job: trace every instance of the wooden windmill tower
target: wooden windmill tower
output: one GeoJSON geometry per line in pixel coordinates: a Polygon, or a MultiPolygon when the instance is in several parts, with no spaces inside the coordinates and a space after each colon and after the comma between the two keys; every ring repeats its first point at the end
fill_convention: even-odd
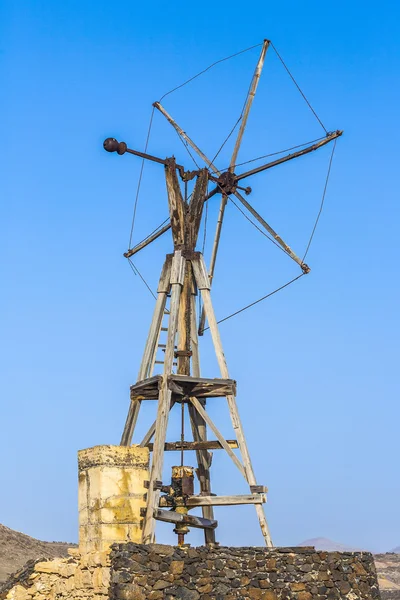
{"type": "Polygon", "coordinates": [[[313,151],[336,139],[342,132],[329,133],[317,143],[241,174],[234,173],[239,150],[267,51],[270,42],[265,39],[244,108],[229,168],[221,173],[157,101],[154,105],[167,119],[183,139],[205,161],[206,167],[190,172],[172,158],[163,159],[127,148],[126,144],[111,137],[105,140],[104,147],[108,152],[129,153],[164,165],[170,219],[167,225],[127,252],[125,256],[130,257],[168,230],[172,229],[173,253],[167,255],[161,273],[154,312],[139,371],[137,383],[131,386],[131,401],[120,445],[131,445],[142,401],[157,400],[157,418],[139,445],[149,447],[152,452],[152,459],[143,529],[143,543],[154,542],[156,520],[173,523],[181,545],[190,526],[204,529],[206,544],[215,543],[215,530],[217,523],[214,519],[213,506],[246,504],[254,504],[266,546],[273,546],[263,508],[268,488],[257,484],[236,402],[236,383],[230,377],[212,303],[210,292],[225,209],[229,196],[233,195],[306,274],[310,269],[290,248],[250,204],[240,192],[250,193],[252,189],[240,187],[241,181],[255,174],[313,151]],[[225,450],[249,485],[249,493],[244,495],[219,496],[212,493],[210,472],[212,448],[225,450]],[[222,195],[210,266],[206,267],[203,256],[196,248],[204,205],[218,194],[222,195]],[[198,321],[201,334],[207,319],[221,376],[213,379],[201,378],[198,337],[198,321]],[[235,436],[234,440],[226,440],[206,411],[206,399],[219,397],[226,398],[235,436]],[[166,440],[168,420],[179,405],[182,416],[187,406],[194,441],[171,442],[166,440]],[[181,451],[181,466],[173,467],[172,482],[168,487],[163,482],[164,451],[181,451]],[[194,495],[193,468],[183,465],[183,451],[195,451],[197,460],[197,474],[201,494],[194,495]],[[164,345],[165,354],[162,374],[154,375],[157,349],[164,345]],[[196,181],[190,200],[183,196],[179,179],[186,184],[191,180],[196,181]],[[197,315],[195,297],[200,293],[204,307],[201,315],[197,315]],[[202,507],[202,518],[189,514],[189,509],[202,507]],[[214,433],[215,439],[208,440],[208,431],[214,433]],[[214,188],[208,193],[208,182],[214,183],[214,188]],[[160,344],[162,334],[166,335],[165,344],[160,344]]]}

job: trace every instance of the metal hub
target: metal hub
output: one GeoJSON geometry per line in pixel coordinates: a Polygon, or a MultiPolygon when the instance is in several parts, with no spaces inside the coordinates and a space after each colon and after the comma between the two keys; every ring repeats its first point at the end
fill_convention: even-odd
{"type": "Polygon", "coordinates": [[[218,181],[218,185],[223,193],[227,195],[232,194],[236,191],[237,187],[237,179],[235,174],[229,171],[225,171],[219,176],[218,181]]]}

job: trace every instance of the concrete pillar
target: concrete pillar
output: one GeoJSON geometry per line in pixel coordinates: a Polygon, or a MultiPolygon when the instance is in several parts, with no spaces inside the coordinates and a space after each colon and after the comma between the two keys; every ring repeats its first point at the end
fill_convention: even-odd
{"type": "Polygon", "coordinates": [[[144,480],[149,480],[149,450],[135,445],[127,447],[121,446],[102,445],[78,451],[79,485],[78,495],[79,501],[79,546],[82,554],[107,551],[113,543],[127,541],[141,543],[142,529],[142,519],[140,515],[140,509],[146,506],[144,480]]]}

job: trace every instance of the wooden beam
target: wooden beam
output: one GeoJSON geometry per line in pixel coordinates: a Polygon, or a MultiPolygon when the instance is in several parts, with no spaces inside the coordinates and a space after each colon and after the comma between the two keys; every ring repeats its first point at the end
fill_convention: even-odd
{"type": "MultiPolygon", "coordinates": [[[[147,447],[147,446],[154,435],[156,428],[156,419],[149,428],[147,432],[140,443],[140,447],[147,447]]],[[[171,410],[175,403],[176,402],[172,399],[171,398],[170,409],[171,410]]]]}
{"type": "Polygon", "coordinates": [[[266,498],[265,494],[251,494],[247,495],[219,496],[191,496],[185,499],[188,507],[207,506],[205,505],[214,506],[243,505],[246,504],[262,504],[266,502],[266,498]]]}
{"type": "MultiPolygon", "coordinates": [[[[182,441],[172,442],[166,442],[164,446],[164,451],[179,451],[182,449],[186,451],[210,450],[223,449],[222,445],[219,441],[215,440],[208,440],[204,441],[195,441],[191,442],[187,441],[181,442],[182,441]]],[[[226,441],[230,448],[238,448],[238,444],[236,440],[226,440],[226,441]]],[[[147,443],[146,446],[151,453],[154,447],[153,443],[147,443]]]]}
{"type": "Polygon", "coordinates": [[[174,120],[167,112],[163,106],[158,102],[156,102],[152,105],[156,108],[162,113],[177,132],[195,151],[213,171],[214,173],[221,174],[215,166],[191,139],[186,133],[174,120]]]}
{"type": "MultiPolygon", "coordinates": [[[[206,495],[211,495],[210,469],[212,460],[212,454],[207,450],[197,450],[196,456],[198,467],[196,471],[200,486],[200,491],[206,495]]],[[[195,283],[193,279],[192,284],[193,285],[191,300],[191,339],[192,361],[192,372],[195,377],[200,377],[201,374],[200,369],[199,348],[197,332],[196,315],[196,308],[195,283]]],[[[206,423],[191,403],[188,407],[192,432],[194,441],[198,443],[207,442],[207,432],[206,423]]],[[[215,544],[216,538],[214,529],[204,529],[204,536],[206,545],[215,544]]],[[[202,509],[202,516],[210,520],[214,520],[214,512],[212,506],[204,506],[202,509]]],[[[202,399],[201,404],[205,407],[206,400],[202,399]]]]}
{"type": "Polygon", "coordinates": [[[141,242],[134,247],[130,249],[125,253],[124,252],[124,257],[128,258],[132,256],[151,243],[171,228],[171,223],[168,223],[163,227],[155,233],[150,235],[141,242]]]}
{"type": "Polygon", "coordinates": [[[231,160],[229,170],[233,172],[243,136],[246,126],[249,114],[256,93],[264,62],[266,53],[270,43],[269,40],[264,40],[260,56],[253,76],[242,117],[241,123],[231,160]]]}
{"type": "MultiPolygon", "coordinates": [[[[197,284],[201,292],[205,311],[208,321],[215,351],[222,378],[229,378],[229,374],[217,323],[210,295],[210,286],[203,257],[200,253],[192,262],[194,272],[197,284]]],[[[249,485],[257,485],[255,476],[242,425],[238,411],[235,396],[229,395],[227,399],[232,425],[235,432],[243,462],[244,468],[240,462],[242,472],[249,485]]],[[[268,547],[272,547],[272,542],[267,521],[262,506],[256,505],[255,507],[263,536],[268,547]]],[[[217,438],[221,441],[219,437],[215,434],[217,438]]],[[[232,450],[228,450],[233,454],[232,450]]]]}
{"type": "Polygon", "coordinates": [[[165,172],[170,216],[174,246],[183,245],[185,241],[185,220],[184,215],[185,207],[178,180],[176,173],[175,159],[169,159],[165,167],[165,172]]]}
{"type": "Polygon", "coordinates": [[[258,173],[301,156],[305,155],[316,150],[320,148],[341,136],[344,132],[340,130],[334,132],[327,135],[324,139],[301,150],[285,156],[281,158],[268,163],[259,167],[253,169],[241,174],[236,176],[236,181],[239,181],[254,174],[258,173]]]}
{"type": "MultiPolygon", "coordinates": [[[[156,351],[167,298],[167,293],[169,292],[172,260],[172,256],[167,256],[161,272],[158,288],[158,293],[152,321],[147,339],[141,364],[138,375],[138,381],[144,380],[153,368],[154,358],[156,351]]],[[[133,436],[141,405],[141,399],[136,400],[131,400],[127,417],[121,439],[120,445],[129,446],[132,442],[133,436]]]]}
{"type": "Polygon", "coordinates": [[[195,398],[190,398],[190,401],[196,409],[213,432],[234,463],[246,479],[246,475],[245,468],[234,453],[225,439],[215,425],[199,401],[195,398]]]}
{"type": "Polygon", "coordinates": [[[154,542],[155,536],[154,510],[158,505],[160,491],[153,488],[155,481],[162,480],[162,473],[164,457],[164,447],[171,401],[171,393],[167,385],[167,377],[172,371],[174,355],[174,350],[178,321],[180,298],[184,277],[185,266],[186,262],[180,250],[176,250],[172,261],[171,272],[171,297],[167,339],[164,363],[163,385],[160,391],[157,412],[154,446],[150,476],[150,487],[147,494],[146,514],[143,525],[142,542],[146,544],[154,542]]]}
{"type": "Polygon", "coordinates": [[[154,518],[157,520],[176,524],[181,523],[185,524],[191,527],[203,529],[207,528],[214,529],[217,527],[218,523],[216,520],[211,520],[191,515],[186,515],[167,510],[155,509],[154,512],[154,518]]]}
{"type": "Polygon", "coordinates": [[[185,227],[186,231],[186,246],[188,250],[194,250],[196,245],[200,226],[208,183],[208,176],[209,174],[207,169],[202,169],[199,173],[194,189],[192,197],[187,211],[185,227]]]}
{"type": "Polygon", "coordinates": [[[198,378],[189,376],[172,374],[168,377],[168,388],[174,393],[183,396],[194,396],[198,398],[217,397],[226,397],[227,395],[236,393],[236,381],[229,379],[214,379],[198,378]]]}
{"type": "Polygon", "coordinates": [[[283,240],[275,231],[251,205],[237,190],[234,194],[235,196],[241,203],[255,218],[266,230],[272,237],[285,251],[294,261],[302,267],[303,271],[308,272],[310,271],[309,267],[301,260],[283,240]]]}
{"type": "Polygon", "coordinates": [[[138,382],[130,387],[130,396],[132,400],[137,399],[143,400],[156,399],[158,398],[159,392],[162,382],[162,376],[157,375],[138,382]]]}

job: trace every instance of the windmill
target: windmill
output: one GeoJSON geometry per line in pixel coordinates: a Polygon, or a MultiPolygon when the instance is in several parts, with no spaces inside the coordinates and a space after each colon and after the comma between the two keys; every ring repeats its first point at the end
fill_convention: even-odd
{"type": "Polygon", "coordinates": [[[169,212],[169,222],[125,253],[128,259],[171,228],[174,251],[166,256],[159,281],[154,311],[136,383],[130,388],[130,405],[120,444],[131,445],[142,401],[157,400],[156,419],[140,443],[141,447],[148,447],[153,455],[147,494],[147,505],[143,515],[143,543],[154,543],[156,520],[173,523],[179,546],[183,544],[190,527],[203,528],[206,544],[216,544],[215,531],[218,522],[214,519],[213,506],[254,504],[266,546],[272,547],[272,542],[263,506],[266,501],[267,487],[257,484],[236,402],[236,382],[230,377],[210,293],[228,197],[235,197],[267,233],[300,267],[303,275],[311,270],[244,197],[251,193],[251,188],[242,186],[252,176],[317,150],[341,137],[342,131],[329,132],[313,144],[242,173],[235,173],[238,155],[270,41],[264,40],[241,116],[239,129],[228,169],[220,171],[158,101],[152,106],[165,117],[181,138],[204,162],[206,167],[191,171],[177,163],[174,157],[164,159],[128,148],[126,143],[108,137],[104,143],[105,150],[122,155],[128,153],[164,166],[169,212]],[[211,450],[224,449],[250,487],[247,495],[218,496],[211,492],[211,450]],[[205,203],[220,195],[220,204],[210,264],[207,268],[202,254],[196,248],[205,203]],[[207,320],[220,373],[218,378],[201,378],[198,334],[203,334],[207,320]],[[226,398],[235,438],[227,441],[205,409],[208,398],[226,398]],[[179,406],[182,423],[181,441],[170,442],[166,439],[168,422],[172,414],[179,406]],[[181,464],[173,467],[170,486],[162,482],[165,451],[181,452],[181,464]],[[184,465],[183,452],[195,452],[200,493],[194,494],[194,467],[184,465]],[[183,426],[185,410],[189,416],[193,440],[185,441],[183,426]],[[197,293],[201,295],[203,307],[199,315],[195,301],[197,293]],[[189,180],[194,182],[193,192],[188,199],[186,191],[189,180]],[[191,515],[188,511],[201,506],[202,517],[191,515]],[[164,361],[156,361],[159,347],[164,351],[164,361]],[[155,365],[162,362],[162,374],[154,374],[155,365]],[[208,432],[212,432],[216,439],[208,439],[208,432]],[[180,182],[184,183],[185,191],[183,195],[180,182]],[[214,187],[208,192],[210,182],[214,187]]]}

